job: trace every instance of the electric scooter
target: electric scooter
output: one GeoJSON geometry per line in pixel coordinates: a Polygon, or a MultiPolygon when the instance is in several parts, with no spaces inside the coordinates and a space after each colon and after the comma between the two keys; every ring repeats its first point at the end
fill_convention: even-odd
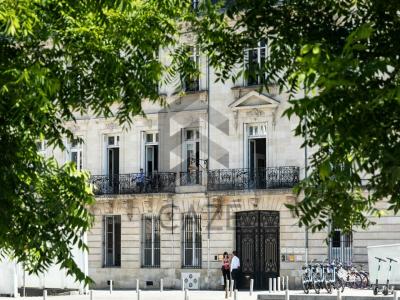
{"type": "MultiPolygon", "coordinates": [[[[389,293],[389,286],[390,278],[391,274],[392,262],[398,262],[397,260],[387,257],[386,258],[389,262],[389,266],[387,278],[386,285],[383,286],[383,290],[382,291],[383,295],[388,295],[389,293]]],[[[391,288],[390,292],[392,295],[393,293],[394,288],[392,286],[392,290],[391,288]]]]}
{"type": "Polygon", "coordinates": [[[373,289],[373,294],[376,295],[378,294],[379,290],[378,280],[379,278],[380,265],[381,261],[385,262],[387,261],[383,259],[378,257],[376,257],[374,258],[378,260],[378,269],[377,274],[376,281],[375,285],[373,289]]]}

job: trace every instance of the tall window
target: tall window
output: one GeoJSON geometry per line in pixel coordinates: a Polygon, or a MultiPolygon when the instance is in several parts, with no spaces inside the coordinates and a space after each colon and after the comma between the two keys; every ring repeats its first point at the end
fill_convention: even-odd
{"type": "Polygon", "coordinates": [[[121,215],[113,215],[111,216],[104,216],[104,266],[107,267],[121,266],[121,215]]]}
{"type": "Polygon", "coordinates": [[[184,142],[183,146],[184,162],[184,172],[186,172],[186,184],[200,184],[201,177],[200,168],[200,138],[199,129],[196,128],[184,129],[184,142]]]}
{"type": "Polygon", "coordinates": [[[329,245],[329,251],[330,261],[336,260],[346,264],[350,264],[352,260],[352,234],[343,234],[339,229],[333,230],[329,245]]]}
{"type": "Polygon", "coordinates": [[[47,147],[47,141],[45,140],[41,140],[43,141],[37,141],[36,144],[37,149],[40,154],[44,156],[46,155],[47,147]]]}
{"type": "Polygon", "coordinates": [[[159,167],[158,164],[159,164],[158,160],[159,152],[159,134],[157,133],[145,133],[145,169],[146,173],[150,174],[153,172],[157,172],[159,167]]]}
{"type": "Polygon", "coordinates": [[[119,152],[120,138],[118,135],[112,136],[106,136],[106,151],[107,165],[108,185],[109,189],[113,191],[114,193],[118,193],[119,185],[119,152]]]}
{"type": "Polygon", "coordinates": [[[160,220],[159,216],[151,215],[143,215],[142,220],[142,267],[146,267],[159,268],[160,266],[160,220]]]}
{"type": "Polygon", "coordinates": [[[78,170],[82,170],[83,166],[82,144],[76,141],[72,141],[71,143],[70,150],[70,161],[74,162],[78,170]]]}
{"type": "Polygon", "coordinates": [[[193,214],[185,214],[183,218],[183,248],[182,246],[183,254],[183,267],[197,268],[201,268],[202,245],[201,226],[201,216],[193,214]]]}
{"type": "Polygon", "coordinates": [[[245,83],[247,86],[263,84],[265,80],[265,74],[263,71],[265,63],[266,55],[267,55],[266,51],[266,45],[265,41],[260,41],[254,48],[250,48],[246,49],[244,54],[245,56],[245,66],[247,75],[247,79],[245,83]]]}
{"type": "Polygon", "coordinates": [[[189,74],[185,74],[182,79],[183,89],[186,91],[199,91],[200,88],[199,75],[196,70],[199,68],[199,50],[198,46],[191,46],[190,49],[190,54],[189,59],[191,70],[193,72],[189,72],[189,74]]]}

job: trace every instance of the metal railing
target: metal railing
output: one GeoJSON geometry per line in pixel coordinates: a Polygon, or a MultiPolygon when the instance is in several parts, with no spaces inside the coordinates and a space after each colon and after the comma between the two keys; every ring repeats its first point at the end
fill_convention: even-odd
{"type": "MultiPolygon", "coordinates": [[[[299,182],[299,167],[289,166],[283,167],[271,167],[255,169],[246,168],[234,169],[222,169],[210,170],[206,173],[207,177],[207,188],[209,191],[228,190],[267,189],[286,188],[291,188],[299,182]]],[[[177,174],[173,172],[154,172],[149,174],[141,173],[134,173],[114,175],[92,175],[89,182],[93,185],[95,195],[120,194],[159,193],[174,193],[177,182],[177,174]]],[[[179,186],[203,185],[202,171],[192,171],[188,172],[179,172],[179,186]]]]}
{"type": "Polygon", "coordinates": [[[272,167],[253,169],[248,168],[234,169],[223,169],[209,170],[207,178],[207,189],[211,191],[224,190],[236,190],[259,189],[290,188],[299,182],[299,174],[300,172],[299,167],[289,166],[285,166],[283,167],[272,167]]]}
{"type": "Polygon", "coordinates": [[[92,175],[89,182],[94,185],[94,195],[117,194],[126,194],[149,193],[175,192],[176,173],[172,172],[154,172],[149,174],[141,173],[135,173],[112,175],[92,175]]]}
{"type": "Polygon", "coordinates": [[[180,184],[181,186],[200,185],[202,184],[202,171],[190,171],[188,172],[180,172],[180,184]]]}

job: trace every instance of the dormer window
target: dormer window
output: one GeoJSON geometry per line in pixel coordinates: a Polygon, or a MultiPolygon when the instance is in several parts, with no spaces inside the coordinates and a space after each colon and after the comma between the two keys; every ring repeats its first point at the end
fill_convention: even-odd
{"type": "Polygon", "coordinates": [[[47,141],[45,140],[41,140],[43,141],[37,141],[36,144],[37,150],[41,155],[45,156],[46,155],[47,145],[47,141]]]}
{"type": "Polygon", "coordinates": [[[266,75],[264,71],[263,71],[265,63],[267,52],[266,44],[265,40],[261,40],[263,41],[258,42],[256,46],[252,48],[245,49],[244,53],[245,69],[245,74],[248,76],[245,79],[245,86],[259,85],[264,83],[266,75]]]}
{"type": "MultiPolygon", "coordinates": [[[[182,79],[183,90],[187,92],[195,92],[200,90],[200,80],[198,72],[194,74],[192,73],[188,74],[183,74],[181,81],[182,79]]],[[[198,46],[191,46],[189,52],[190,50],[189,58],[191,65],[191,66],[194,70],[199,68],[199,63],[200,59],[199,54],[199,50],[198,46]]]]}

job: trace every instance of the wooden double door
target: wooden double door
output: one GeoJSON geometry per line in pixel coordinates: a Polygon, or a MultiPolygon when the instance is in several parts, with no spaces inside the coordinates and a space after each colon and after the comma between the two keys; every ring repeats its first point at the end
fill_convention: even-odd
{"type": "Polygon", "coordinates": [[[279,211],[245,211],[236,213],[236,247],[241,264],[240,280],[239,285],[240,288],[249,288],[250,283],[250,279],[254,279],[254,288],[259,290],[268,289],[268,278],[274,278],[279,276],[280,261],[279,250],[279,211]]]}

